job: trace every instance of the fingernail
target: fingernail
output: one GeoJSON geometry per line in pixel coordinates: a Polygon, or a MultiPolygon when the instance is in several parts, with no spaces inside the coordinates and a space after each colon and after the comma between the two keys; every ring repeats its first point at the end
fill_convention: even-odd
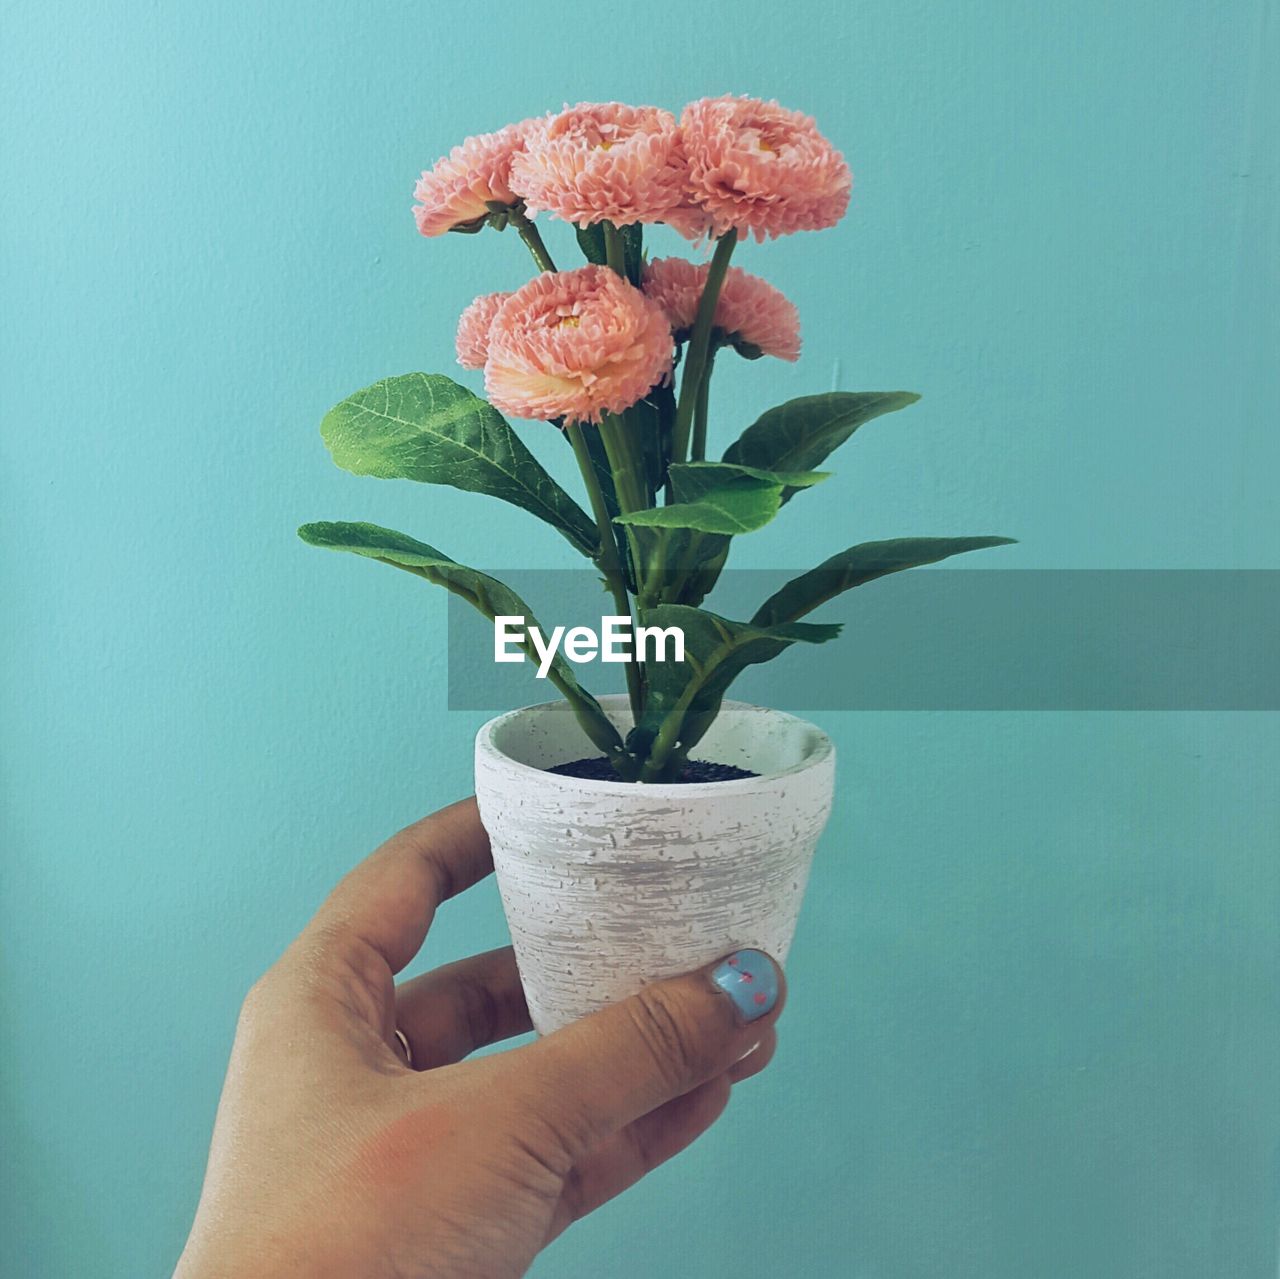
{"type": "Polygon", "coordinates": [[[712,971],[712,979],[719,988],[729,995],[746,1021],[752,1021],[768,1013],[776,1003],[778,995],[778,983],[776,970],[770,959],[760,950],[746,949],[731,954],[712,971]]]}

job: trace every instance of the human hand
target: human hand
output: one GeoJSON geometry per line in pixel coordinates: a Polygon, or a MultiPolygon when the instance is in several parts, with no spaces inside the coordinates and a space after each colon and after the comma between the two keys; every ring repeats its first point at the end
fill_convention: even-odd
{"type": "Polygon", "coordinates": [[[200,1206],[174,1279],[328,1279],[495,1279],[522,1275],[540,1250],[559,1233],[691,1143],[723,1113],[733,1084],[763,1069],[773,1054],[785,987],[775,964],[759,952],[747,950],[701,972],[649,985],[639,994],[516,1050],[464,1062],[472,1050],[531,1029],[511,948],[467,958],[396,986],[393,978],[419,951],[437,907],[491,872],[489,846],[472,799],[442,810],[399,833],[345,878],[278,962],[253,986],[242,1011],[219,1109],[200,1206]],[[395,1034],[398,1026],[408,1042],[412,1069],[395,1034]]]}

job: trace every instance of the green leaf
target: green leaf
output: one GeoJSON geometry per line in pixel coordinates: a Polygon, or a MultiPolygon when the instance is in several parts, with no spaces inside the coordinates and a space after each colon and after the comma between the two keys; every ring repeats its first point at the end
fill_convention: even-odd
{"type": "Polygon", "coordinates": [[[670,475],[675,504],[616,521],[629,527],[645,569],[641,602],[647,607],[662,603],[698,605],[711,589],[727,559],[731,535],[756,529],[776,515],[788,487],[808,487],[828,477],[824,472],[774,472],[726,463],[699,462],[672,465],[670,475]]]}
{"type": "Polygon", "coordinates": [[[658,492],[665,485],[670,445],[670,439],[676,411],[676,402],[673,387],[660,385],[651,389],[644,398],[626,411],[624,418],[634,438],[638,440],[645,458],[648,486],[651,492],[658,492]]]}
{"type": "Polygon", "coordinates": [[[781,505],[782,486],[774,482],[746,476],[704,491],[696,500],[652,508],[618,516],[615,522],[626,526],[680,528],[703,532],[735,535],[755,530],[768,523],[777,513],[781,505]]]}
{"type": "Polygon", "coordinates": [[[753,617],[753,624],[768,626],[789,624],[830,599],[850,589],[889,574],[940,561],[953,555],[1013,543],[1014,539],[992,536],[948,538],[906,538],[860,544],[840,552],[813,569],[788,583],[762,604],[753,617]]]}
{"type": "MultiPolygon", "coordinates": [[[[624,255],[627,278],[634,285],[639,286],[643,264],[643,224],[635,223],[618,228],[623,241],[624,255]]],[[[580,248],[589,264],[605,265],[607,261],[604,226],[602,221],[582,226],[575,225],[575,233],[580,248]]]]}
{"type": "Polygon", "coordinates": [[[642,732],[654,734],[649,781],[659,774],[677,743],[687,748],[691,743],[685,726],[697,723],[699,737],[710,723],[728,686],[747,666],[771,660],[795,642],[822,643],[837,636],[840,625],[798,624],[768,627],[731,621],[704,610],[678,605],[664,605],[644,611],[640,621],[645,626],[681,628],[684,636],[684,662],[651,661],[646,664],[647,700],[640,726],[642,732]]]}
{"type": "Polygon", "coordinates": [[[603,224],[598,222],[585,225],[575,225],[575,233],[580,248],[589,264],[605,265],[607,260],[603,224]]]}
{"type": "Polygon", "coordinates": [[[598,533],[592,520],[536,460],[502,416],[485,401],[444,375],[413,373],[382,380],[343,401],[327,414],[320,430],[336,464],[355,474],[442,484],[495,497],[532,512],[558,530],[577,549],[590,557],[598,548],[598,533]]]}
{"type": "MultiPolygon", "coordinates": [[[[312,546],[354,553],[412,573],[440,586],[464,599],[491,620],[500,615],[525,617],[526,628],[538,624],[524,601],[504,583],[477,570],[459,564],[440,551],[405,534],[368,523],[356,522],[318,522],[303,525],[297,530],[301,539],[312,546]]],[[[608,755],[622,751],[621,739],[596,701],[577,681],[570,664],[557,652],[547,675],[573,707],[575,715],[593,743],[608,755]]],[[[536,653],[530,645],[525,648],[527,656],[536,661],[536,653]]]]}
{"type": "Polygon", "coordinates": [[[678,503],[693,502],[702,498],[708,491],[745,479],[760,481],[776,485],[781,489],[810,487],[830,477],[831,472],[805,471],[778,471],[731,463],[704,461],[671,465],[669,470],[673,494],[678,503]]]}
{"type": "Polygon", "coordinates": [[[728,556],[731,540],[730,535],[699,532],[688,528],[642,527],[632,526],[630,532],[645,570],[639,601],[644,608],[662,603],[698,605],[713,586],[728,556]]]}
{"type": "Polygon", "coordinates": [[[705,533],[733,535],[754,531],[770,521],[779,511],[785,490],[808,487],[826,478],[828,473],[803,471],[779,472],[735,464],[698,462],[671,465],[669,473],[675,502],[669,505],[635,512],[617,517],[615,522],[632,527],[687,529],[705,533]]]}
{"type": "Polygon", "coordinates": [[[677,605],[664,605],[645,611],[641,619],[644,626],[677,627],[684,631],[685,661],[650,662],[646,668],[649,678],[649,693],[644,722],[652,725],[682,702],[694,714],[705,709],[710,699],[723,694],[732,680],[748,666],[773,659],[794,642],[821,643],[837,637],[841,625],[800,623],[768,627],[726,619],[706,610],[677,605]]]}
{"type": "MultiPolygon", "coordinates": [[[[772,470],[812,470],[864,423],[883,414],[904,408],[921,398],[912,392],[878,392],[860,393],[832,392],[794,399],[763,414],[724,454],[724,461],[772,470]]],[[[793,493],[789,491],[783,497],[787,501],[793,493]]]]}
{"type": "Polygon", "coordinates": [[[625,263],[628,280],[637,287],[641,284],[644,263],[643,224],[635,223],[620,228],[623,238],[625,263]]]}

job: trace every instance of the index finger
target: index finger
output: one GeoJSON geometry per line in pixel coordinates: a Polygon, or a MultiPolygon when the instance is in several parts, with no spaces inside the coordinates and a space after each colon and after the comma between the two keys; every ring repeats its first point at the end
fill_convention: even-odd
{"type": "Polygon", "coordinates": [[[393,974],[405,967],[420,949],[438,906],[486,877],[493,870],[489,843],[473,796],[453,804],[401,830],[344,877],[303,932],[315,932],[369,946],[384,959],[393,974]]]}

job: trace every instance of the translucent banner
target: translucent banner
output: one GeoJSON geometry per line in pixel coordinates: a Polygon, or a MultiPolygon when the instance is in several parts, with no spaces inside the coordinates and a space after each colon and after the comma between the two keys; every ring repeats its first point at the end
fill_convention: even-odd
{"type": "MultiPolygon", "coordinates": [[[[797,644],[767,664],[749,667],[734,683],[729,696],[792,710],[1280,710],[1280,570],[960,570],[926,569],[890,575],[849,591],[816,610],[804,620],[843,623],[842,635],[821,645],[797,644]]],[[[449,708],[499,711],[558,695],[531,661],[495,662],[495,626],[464,602],[450,595],[448,628],[449,708]]],[[[599,635],[614,610],[597,577],[588,570],[526,570],[488,569],[517,592],[546,641],[562,626],[561,645],[574,626],[599,635]]],[[[749,621],[759,604],[796,574],[796,570],[727,570],[712,596],[713,612],[737,621],[749,621]]],[[[623,665],[597,660],[571,663],[581,684],[595,693],[624,691],[623,665]]],[[[573,648],[580,654],[591,649],[580,634],[573,648]]]]}

